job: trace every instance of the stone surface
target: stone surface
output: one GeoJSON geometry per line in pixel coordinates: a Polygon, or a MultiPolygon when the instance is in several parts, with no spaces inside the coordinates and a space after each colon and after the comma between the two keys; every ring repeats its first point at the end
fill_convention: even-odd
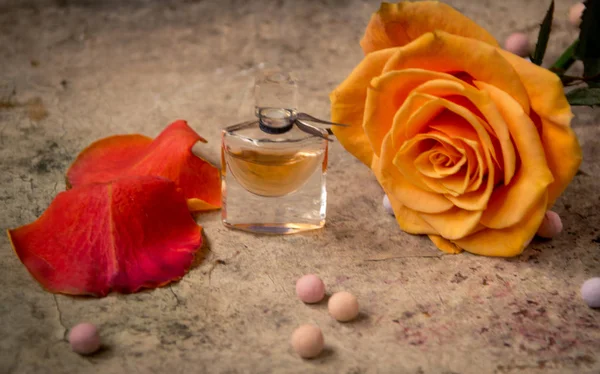
{"type": "MultiPolygon", "coordinates": [[[[578,294],[583,280],[600,275],[600,179],[600,116],[598,110],[578,109],[573,124],[584,149],[582,169],[554,209],[562,216],[565,230],[552,241],[535,241],[521,256],[507,260],[466,255],[442,255],[426,238],[403,234],[381,205],[383,193],[369,170],[335,144],[330,151],[328,223],[322,231],[283,237],[264,237],[226,230],[221,224],[218,212],[198,216],[206,238],[203,260],[179,282],[163,288],[130,295],[112,294],[103,299],[77,298],[47,293],[33,280],[12,251],[6,234],[0,240],[0,373],[306,373],[599,373],[600,313],[587,307],[578,294]],[[295,280],[306,272],[320,275],[331,292],[349,290],[359,298],[362,313],[356,321],[338,324],[327,313],[326,301],[308,307],[294,296],[295,280]],[[304,361],[295,356],[288,342],[294,327],[306,323],[319,324],[326,336],[326,351],[316,360],[304,361]],[[98,325],[105,347],[92,357],[81,357],[70,351],[65,332],[82,319],[98,325]]],[[[64,172],[79,150],[96,139],[118,133],[142,133],[153,137],[171,121],[183,117],[207,140],[206,153],[218,160],[220,129],[251,115],[253,70],[261,64],[278,65],[297,72],[301,89],[300,108],[319,117],[329,117],[328,94],[362,58],[358,42],[377,1],[133,1],[0,1],[0,227],[7,230],[35,220],[64,186],[64,172]]],[[[534,40],[548,1],[490,1],[453,0],[449,3],[476,20],[501,41],[514,31],[524,31],[534,40]]],[[[558,1],[547,62],[555,58],[577,35],[568,22],[569,1],[558,1]]]]}

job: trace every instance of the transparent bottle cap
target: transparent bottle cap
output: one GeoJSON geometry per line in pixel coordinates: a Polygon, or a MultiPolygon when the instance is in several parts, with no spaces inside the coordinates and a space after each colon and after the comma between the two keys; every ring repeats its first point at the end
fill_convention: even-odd
{"type": "Polygon", "coordinates": [[[259,119],[261,127],[265,132],[272,133],[279,133],[288,131],[292,126],[296,118],[296,114],[298,90],[297,84],[290,73],[277,69],[261,69],[255,77],[254,93],[255,103],[255,114],[259,119]]]}
{"type": "Polygon", "coordinates": [[[293,111],[297,109],[298,88],[297,83],[290,73],[279,69],[262,69],[255,75],[254,96],[256,109],[263,108],[281,108],[293,111]]]}

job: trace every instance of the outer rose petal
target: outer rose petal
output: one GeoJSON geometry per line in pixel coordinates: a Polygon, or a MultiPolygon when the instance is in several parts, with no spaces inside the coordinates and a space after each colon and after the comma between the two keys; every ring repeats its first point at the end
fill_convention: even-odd
{"type": "Polygon", "coordinates": [[[510,94],[524,109],[529,114],[529,99],[526,89],[512,65],[501,54],[498,48],[477,40],[458,36],[439,31],[423,35],[404,47],[390,49],[396,51],[384,67],[383,72],[415,68],[443,72],[465,72],[475,79],[486,82],[495,86],[510,94]]]}
{"type": "Polygon", "coordinates": [[[182,277],[192,263],[195,253],[202,243],[201,230],[189,213],[185,199],[172,181],[162,177],[145,176],[123,178],[107,184],[91,184],[59,193],[42,216],[32,223],[8,232],[14,250],[35,279],[51,292],[79,295],[105,296],[111,289],[125,293],[133,292],[145,287],[157,287],[182,277]]]}
{"type": "Polygon", "coordinates": [[[573,116],[570,106],[565,98],[563,85],[557,75],[546,69],[542,68],[506,51],[499,50],[506,60],[514,66],[530,97],[532,109],[539,115],[542,125],[541,134],[542,142],[545,152],[548,166],[554,178],[554,182],[548,187],[548,204],[547,209],[551,208],[556,200],[566,188],[575,175],[582,161],[582,152],[577,138],[570,126],[570,122],[573,116]]]}
{"type": "Polygon", "coordinates": [[[397,4],[382,3],[379,10],[372,15],[364,36],[360,43],[365,54],[378,50],[393,47],[402,46],[409,43],[423,34],[437,30],[441,30],[453,34],[480,40],[494,46],[498,46],[497,41],[484,29],[470,19],[446,4],[435,1],[412,2],[404,1],[397,4]]]}
{"type": "Polygon", "coordinates": [[[333,132],[344,148],[356,157],[366,165],[370,165],[373,155],[373,151],[362,127],[366,96],[368,87],[372,78],[380,75],[386,63],[394,52],[393,50],[383,50],[367,55],[363,60],[352,72],[330,95],[332,121],[349,125],[349,127],[333,126],[333,132]]]}
{"type": "Polygon", "coordinates": [[[217,168],[192,153],[191,149],[196,142],[205,140],[192,130],[185,121],[180,120],[172,123],[154,140],[138,135],[125,135],[108,137],[95,142],[82,151],[67,172],[67,183],[73,187],[91,183],[106,183],[124,176],[136,176],[149,175],[162,176],[172,180],[181,188],[188,201],[188,208],[193,211],[217,209],[221,206],[221,195],[220,174],[217,168]]]}
{"type": "Polygon", "coordinates": [[[544,195],[535,205],[523,220],[517,224],[508,228],[502,229],[485,229],[459,240],[452,241],[460,247],[469,252],[481,255],[489,256],[510,257],[518,255],[523,251],[535,234],[545,216],[547,200],[547,195],[544,195]]]}
{"type": "Polygon", "coordinates": [[[448,253],[453,254],[461,253],[463,250],[459,247],[450,241],[441,237],[442,236],[436,235],[427,235],[437,248],[443,251],[448,253]]]}
{"type": "Polygon", "coordinates": [[[496,188],[483,215],[481,223],[488,227],[498,229],[504,228],[518,224],[547,192],[547,187],[553,180],[552,174],[548,168],[539,135],[535,126],[529,117],[525,114],[520,106],[508,95],[495,87],[482,82],[474,82],[478,87],[488,92],[497,105],[500,111],[505,118],[520,157],[521,165],[511,183],[496,188]]]}

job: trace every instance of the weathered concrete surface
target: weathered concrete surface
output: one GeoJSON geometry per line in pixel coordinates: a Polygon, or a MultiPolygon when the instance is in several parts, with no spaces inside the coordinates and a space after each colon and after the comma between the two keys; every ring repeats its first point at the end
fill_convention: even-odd
{"type": "MultiPolygon", "coordinates": [[[[393,219],[385,214],[381,205],[382,191],[369,171],[336,144],[332,147],[329,174],[329,220],[326,229],[311,234],[265,238],[223,229],[217,212],[197,217],[206,234],[205,261],[175,285],[127,296],[114,294],[102,299],[75,298],[45,293],[16,258],[5,235],[0,238],[0,373],[293,373],[316,372],[347,373],[596,373],[600,372],[600,312],[588,309],[579,299],[579,285],[587,278],[600,275],[600,180],[600,117],[597,111],[578,110],[574,125],[585,151],[582,171],[556,205],[567,229],[555,241],[535,241],[521,257],[505,260],[468,255],[442,256],[427,239],[401,233],[393,219]],[[300,274],[314,271],[324,278],[329,291],[350,290],[360,298],[362,317],[353,323],[339,324],[327,316],[325,305],[305,306],[294,297],[294,282],[300,274]],[[320,359],[302,362],[290,350],[288,340],[293,328],[308,321],[322,326],[328,350],[320,359]],[[69,326],[85,320],[98,324],[107,349],[87,359],[73,354],[63,338],[69,326]]],[[[138,132],[153,136],[174,119],[184,118],[209,141],[205,151],[218,157],[219,129],[250,115],[252,71],[261,62],[296,70],[302,81],[304,110],[326,118],[329,114],[328,94],[362,58],[358,42],[377,1],[170,1],[87,2],[79,1],[33,2],[0,0],[0,227],[12,228],[35,220],[64,186],[64,172],[79,150],[94,140],[111,134],[138,132]]],[[[454,0],[450,3],[475,19],[502,41],[514,29],[535,33],[548,2],[454,0]]],[[[577,34],[565,21],[569,1],[559,1],[548,61],[557,55],[577,34]]]]}

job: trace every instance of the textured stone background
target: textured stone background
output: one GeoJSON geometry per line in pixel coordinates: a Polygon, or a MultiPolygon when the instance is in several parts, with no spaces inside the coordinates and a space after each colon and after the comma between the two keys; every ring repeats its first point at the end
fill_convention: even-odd
{"type": "MultiPolygon", "coordinates": [[[[267,238],[223,229],[217,212],[198,216],[205,229],[204,261],[179,282],[163,288],[126,296],[114,294],[102,299],[77,298],[45,293],[13,254],[6,235],[0,236],[0,373],[306,373],[599,373],[600,314],[581,303],[579,285],[587,278],[600,275],[600,181],[599,111],[579,108],[573,124],[585,151],[581,172],[557,204],[566,230],[554,241],[535,241],[521,256],[511,259],[482,258],[468,254],[443,255],[425,238],[403,234],[381,206],[382,192],[370,172],[335,143],[330,154],[328,223],[325,229],[310,234],[267,238]],[[314,271],[322,276],[331,292],[348,289],[358,295],[363,313],[357,321],[341,325],[328,318],[325,304],[305,306],[294,297],[294,282],[300,274],[314,271]],[[317,360],[303,361],[293,354],[287,341],[293,329],[305,321],[319,324],[325,333],[327,351],[317,360]],[[73,355],[64,339],[68,328],[83,319],[99,324],[105,349],[88,358],[73,355]]],[[[371,13],[377,9],[379,1],[69,1],[0,1],[0,225],[3,230],[31,222],[45,210],[56,193],[64,189],[64,172],[77,153],[93,140],[117,133],[142,133],[153,137],[173,119],[184,118],[209,141],[204,150],[217,159],[220,129],[250,116],[252,75],[259,63],[278,65],[296,72],[302,84],[301,107],[312,115],[329,117],[328,94],[362,58],[358,42],[371,13]]],[[[449,3],[479,22],[501,41],[514,29],[534,35],[549,1],[491,1],[453,0],[449,3]]],[[[552,60],[577,35],[565,18],[572,1],[558,1],[548,60],[552,60]]]]}

